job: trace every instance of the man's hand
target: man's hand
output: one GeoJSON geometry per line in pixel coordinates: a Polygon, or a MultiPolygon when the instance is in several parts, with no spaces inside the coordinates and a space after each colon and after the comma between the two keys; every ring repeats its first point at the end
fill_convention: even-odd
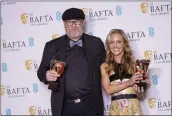
{"type": "Polygon", "coordinates": [[[46,72],[46,80],[49,81],[56,81],[60,76],[61,75],[57,74],[57,72],[53,70],[50,70],[46,72]]]}

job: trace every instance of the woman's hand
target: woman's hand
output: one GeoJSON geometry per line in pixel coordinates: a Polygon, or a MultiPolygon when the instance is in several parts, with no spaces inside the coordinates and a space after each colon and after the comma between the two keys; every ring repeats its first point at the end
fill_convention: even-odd
{"type": "MultiPolygon", "coordinates": [[[[137,93],[139,93],[144,92],[144,88],[142,87],[140,87],[136,84],[134,84],[134,88],[137,93]]],[[[145,78],[147,79],[142,80],[142,82],[146,82],[148,86],[149,85],[151,84],[150,78],[145,78]]]]}
{"type": "Polygon", "coordinates": [[[140,87],[136,84],[134,84],[134,88],[137,93],[139,93],[144,92],[144,91],[143,87],[140,87]]]}
{"type": "Polygon", "coordinates": [[[143,75],[138,72],[137,72],[133,74],[129,81],[129,85],[132,86],[135,84],[140,83],[140,82],[143,78],[143,75]]]}

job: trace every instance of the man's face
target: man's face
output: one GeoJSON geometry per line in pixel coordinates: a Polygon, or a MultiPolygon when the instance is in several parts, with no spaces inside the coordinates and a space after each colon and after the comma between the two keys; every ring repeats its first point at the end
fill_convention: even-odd
{"type": "Polygon", "coordinates": [[[66,32],[69,37],[75,41],[79,39],[83,33],[84,27],[84,20],[65,20],[64,23],[66,32]]]}

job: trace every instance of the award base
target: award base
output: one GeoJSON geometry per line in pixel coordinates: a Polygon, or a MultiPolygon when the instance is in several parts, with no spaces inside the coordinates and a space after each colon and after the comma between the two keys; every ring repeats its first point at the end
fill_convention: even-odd
{"type": "MultiPolygon", "coordinates": [[[[58,61],[54,59],[53,58],[50,62],[50,70],[53,70],[54,71],[61,76],[64,71],[64,70],[66,63],[61,61],[58,61]]],[[[48,86],[48,90],[49,89],[53,91],[58,91],[59,85],[59,80],[55,81],[50,81],[48,86]]],[[[57,78],[59,78],[58,76],[57,78]]]]}
{"type": "Polygon", "coordinates": [[[139,81],[141,82],[137,84],[139,88],[140,86],[140,88],[143,87],[144,91],[147,89],[147,83],[145,82],[139,81]]]}
{"type": "Polygon", "coordinates": [[[53,91],[57,91],[59,87],[59,83],[53,82],[54,81],[50,82],[49,81],[48,89],[52,90],[53,91]]]}
{"type": "Polygon", "coordinates": [[[148,68],[150,64],[150,60],[143,59],[141,60],[136,60],[136,72],[140,72],[143,76],[143,80],[141,81],[139,82],[141,83],[136,84],[140,87],[143,87],[144,91],[147,89],[147,82],[145,82],[146,76],[148,72],[148,68]]]}

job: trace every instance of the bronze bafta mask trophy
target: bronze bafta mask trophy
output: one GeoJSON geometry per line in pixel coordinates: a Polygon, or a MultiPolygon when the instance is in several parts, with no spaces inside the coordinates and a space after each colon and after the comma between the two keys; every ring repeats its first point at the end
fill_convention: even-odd
{"type": "Polygon", "coordinates": [[[143,80],[139,81],[141,82],[137,84],[139,87],[143,87],[144,90],[146,90],[147,86],[147,84],[145,80],[146,79],[146,75],[148,71],[149,63],[150,65],[150,60],[143,59],[141,60],[137,60],[136,63],[136,72],[140,72],[143,76],[143,80]]]}
{"type": "MultiPolygon", "coordinates": [[[[65,65],[66,65],[65,62],[59,61],[52,59],[50,63],[50,70],[55,70],[53,71],[57,72],[58,75],[59,73],[60,77],[64,71],[65,65]]],[[[48,89],[55,91],[57,91],[59,86],[59,79],[56,80],[58,81],[50,81],[48,87],[48,89]]]]}

